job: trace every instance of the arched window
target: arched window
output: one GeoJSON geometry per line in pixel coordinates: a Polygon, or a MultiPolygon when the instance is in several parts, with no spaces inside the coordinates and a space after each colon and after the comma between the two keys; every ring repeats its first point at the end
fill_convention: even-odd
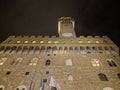
{"type": "Polygon", "coordinates": [[[28,51],[30,55],[31,54],[34,53],[34,47],[32,46],[30,46],[28,51]]]}
{"type": "Polygon", "coordinates": [[[92,59],[91,62],[93,67],[100,67],[100,61],[97,59],[92,59]]]}
{"type": "Polygon", "coordinates": [[[19,46],[16,51],[16,53],[20,53],[22,51],[22,47],[20,46],[19,46]]]}
{"type": "Polygon", "coordinates": [[[102,50],[104,49],[100,46],[99,45],[98,50],[102,50]]]}
{"type": "Polygon", "coordinates": [[[58,51],[56,46],[55,45],[52,49],[53,53],[57,53],[57,51],[58,51]]]}
{"type": "Polygon", "coordinates": [[[16,51],[17,47],[15,46],[14,45],[11,49],[11,53],[16,51]]]}
{"type": "Polygon", "coordinates": [[[52,50],[52,48],[51,47],[47,47],[47,51],[49,54],[52,50]]]}
{"type": "Polygon", "coordinates": [[[39,51],[40,49],[37,45],[35,48],[35,54],[39,54],[39,51]]]}
{"type": "Polygon", "coordinates": [[[5,90],[5,89],[4,85],[0,85],[0,90],[5,90]]]}
{"type": "Polygon", "coordinates": [[[80,46],[80,50],[84,50],[86,49],[82,46],[80,46]]]}
{"type": "Polygon", "coordinates": [[[66,47],[64,47],[64,53],[67,53],[68,52],[68,48],[66,47]]]}
{"type": "Polygon", "coordinates": [[[72,66],[72,60],[71,59],[67,59],[66,62],[66,66],[72,66]]]}
{"type": "Polygon", "coordinates": [[[70,73],[68,76],[68,80],[73,80],[73,77],[70,73]]]}
{"type": "Polygon", "coordinates": [[[107,60],[107,61],[109,65],[109,66],[113,67],[117,67],[117,64],[115,63],[116,62],[110,59],[107,60]]]}
{"type": "Polygon", "coordinates": [[[28,50],[28,48],[29,47],[25,46],[24,45],[22,53],[25,54],[27,54],[28,50]]]}
{"type": "Polygon", "coordinates": [[[74,53],[77,54],[79,54],[79,48],[77,47],[74,48],[74,53]]]}
{"type": "Polygon", "coordinates": [[[23,85],[16,87],[15,90],[27,90],[27,87],[23,85]]]}
{"type": "Polygon", "coordinates": [[[49,66],[51,62],[50,60],[46,60],[46,64],[44,65],[49,66]]]}
{"type": "Polygon", "coordinates": [[[29,63],[30,66],[34,66],[37,65],[38,59],[39,58],[34,58],[30,60],[29,63]]]}
{"type": "Polygon", "coordinates": [[[5,49],[5,46],[1,46],[0,48],[0,52],[2,52],[3,53],[5,49]]]}
{"type": "Polygon", "coordinates": [[[92,49],[88,46],[87,45],[86,50],[90,50],[92,49]]]}
{"type": "Polygon", "coordinates": [[[107,50],[108,52],[109,48],[105,46],[104,48],[106,52],[107,50]]]}
{"type": "Polygon", "coordinates": [[[41,53],[45,52],[45,47],[43,45],[40,50],[41,53]]]}
{"type": "Polygon", "coordinates": [[[4,53],[9,53],[11,49],[10,45],[9,47],[8,45],[5,49],[4,53]]]}
{"type": "Polygon", "coordinates": [[[0,59],[0,65],[2,65],[6,62],[7,58],[5,57],[1,58],[0,59]]]}
{"type": "Polygon", "coordinates": [[[63,48],[61,47],[59,47],[59,53],[63,53],[63,48]]]}
{"type": "Polygon", "coordinates": [[[106,75],[102,73],[99,73],[98,75],[100,80],[103,81],[108,81],[108,79],[106,75]]]}

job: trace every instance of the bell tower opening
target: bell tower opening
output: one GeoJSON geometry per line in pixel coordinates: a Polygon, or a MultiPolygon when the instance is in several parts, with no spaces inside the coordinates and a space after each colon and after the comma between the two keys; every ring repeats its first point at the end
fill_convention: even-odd
{"type": "Polygon", "coordinates": [[[61,17],[58,22],[58,29],[59,37],[76,37],[75,30],[74,31],[75,25],[74,27],[75,22],[74,19],[73,19],[70,17],[61,17]]]}

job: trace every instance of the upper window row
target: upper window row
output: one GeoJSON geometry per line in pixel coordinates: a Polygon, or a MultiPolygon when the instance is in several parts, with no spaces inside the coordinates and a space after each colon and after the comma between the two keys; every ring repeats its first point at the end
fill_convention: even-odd
{"type": "MultiPolygon", "coordinates": [[[[32,41],[24,40],[26,41],[17,40],[16,43],[20,44],[21,43],[25,43],[26,44],[30,42],[31,43],[36,44],[34,43],[39,43],[43,44],[44,43],[49,43],[47,44],[53,43],[57,44],[57,43],[61,42],[65,43],[65,40],[60,41],[56,40],[54,41],[48,40],[47,42],[43,40],[39,41],[34,40],[32,41]]],[[[85,42],[82,40],[78,40],[79,45],[80,44],[85,42]]],[[[95,43],[98,44],[101,42],[98,40],[94,41],[94,44],[95,43]]],[[[87,42],[88,44],[93,43],[91,40],[87,40],[87,42]]],[[[72,40],[71,39],[71,43],[74,43],[76,41],[72,40]]],[[[7,43],[12,43],[12,40],[11,42],[7,41],[9,42],[7,43]]]]}

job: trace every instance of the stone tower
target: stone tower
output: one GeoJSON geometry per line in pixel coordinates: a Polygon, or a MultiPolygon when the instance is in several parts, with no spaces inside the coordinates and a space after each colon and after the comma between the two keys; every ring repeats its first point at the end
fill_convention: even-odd
{"type": "Polygon", "coordinates": [[[109,37],[105,36],[99,37],[101,36],[91,36],[83,37],[85,36],[76,37],[76,35],[74,29],[75,28],[74,21],[71,17],[61,17],[58,22],[58,25],[59,37],[53,36],[52,37],[46,36],[45,37],[41,36],[10,36],[4,41],[0,44],[0,90],[40,90],[40,88],[44,87],[44,89],[42,90],[57,90],[57,88],[61,90],[120,90],[120,62],[119,49],[109,37]]]}

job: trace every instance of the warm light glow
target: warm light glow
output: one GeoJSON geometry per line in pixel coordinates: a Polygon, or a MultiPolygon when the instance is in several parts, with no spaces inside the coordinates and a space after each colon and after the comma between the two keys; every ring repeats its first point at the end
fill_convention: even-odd
{"type": "Polygon", "coordinates": [[[25,39],[24,43],[28,43],[27,39],[26,41],[25,39]]]}
{"type": "Polygon", "coordinates": [[[96,43],[99,43],[99,41],[96,41],[96,43]]]}
{"type": "Polygon", "coordinates": [[[33,39],[32,43],[36,43],[35,39],[34,41],[33,39]]]}
{"type": "Polygon", "coordinates": [[[56,42],[56,44],[60,42],[56,41],[54,41],[55,44],[56,42]]]}
{"type": "Polygon", "coordinates": [[[83,43],[83,41],[79,40],[79,43],[83,43]]]}
{"type": "Polygon", "coordinates": [[[21,43],[22,42],[18,40],[17,43],[21,43]]]}
{"type": "Polygon", "coordinates": [[[51,41],[48,41],[48,43],[51,43],[51,41]]]}
{"type": "Polygon", "coordinates": [[[90,43],[92,42],[88,40],[87,42],[90,43]]]}
{"type": "Polygon", "coordinates": [[[3,65],[3,63],[0,63],[0,65],[3,65]]]}
{"type": "Polygon", "coordinates": [[[44,41],[40,41],[40,43],[44,43],[44,41]]]}

